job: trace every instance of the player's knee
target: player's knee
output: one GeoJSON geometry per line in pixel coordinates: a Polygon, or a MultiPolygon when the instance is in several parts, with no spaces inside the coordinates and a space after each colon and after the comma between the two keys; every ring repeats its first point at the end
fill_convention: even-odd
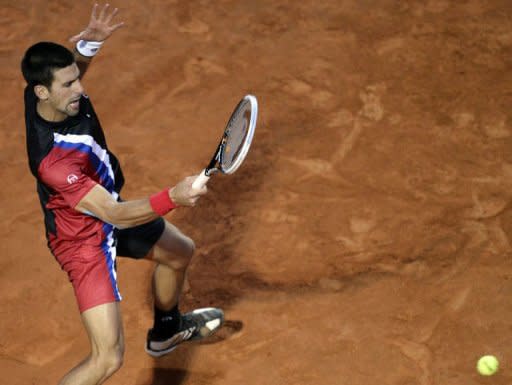
{"type": "Polygon", "coordinates": [[[123,364],[123,354],[122,354],[118,352],[116,353],[111,355],[109,361],[109,365],[107,371],[107,375],[109,375],[109,376],[119,370],[123,364]]]}
{"type": "Polygon", "coordinates": [[[180,236],[171,238],[167,241],[161,242],[155,252],[154,257],[155,261],[171,268],[174,270],[183,270],[187,268],[195,251],[195,242],[190,238],[180,233],[180,236]]]}
{"type": "Polygon", "coordinates": [[[190,262],[190,260],[194,254],[196,249],[195,243],[191,238],[187,237],[185,239],[186,246],[185,247],[185,252],[184,252],[186,259],[187,257],[190,262]]]}
{"type": "Polygon", "coordinates": [[[122,343],[118,343],[99,353],[97,359],[98,364],[107,377],[108,377],[120,369],[123,363],[124,351],[124,347],[122,343]]]}
{"type": "Polygon", "coordinates": [[[187,268],[196,249],[194,241],[190,238],[189,237],[185,237],[184,242],[185,244],[183,248],[183,251],[180,256],[179,261],[180,263],[181,261],[181,266],[182,270],[187,268]]]}
{"type": "Polygon", "coordinates": [[[114,352],[110,354],[109,355],[105,362],[106,366],[104,367],[105,369],[106,376],[110,376],[120,369],[123,363],[123,355],[118,353],[119,352],[114,352]]]}
{"type": "Polygon", "coordinates": [[[195,243],[191,238],[184,236],[180,241],[179,247],[174,249],[173,252],[165,252],[164,263],[173,268],[173,269],[182,270],[187,268],[195,251],[195,243]]]}

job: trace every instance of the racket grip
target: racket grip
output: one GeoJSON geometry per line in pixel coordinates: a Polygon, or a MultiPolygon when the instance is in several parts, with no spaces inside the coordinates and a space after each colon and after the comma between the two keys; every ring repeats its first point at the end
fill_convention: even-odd
{"type": "Polygon", "coordinates": [[[206,175],[206,170],[203,170],[199,175],[194,181],[191,186],[195,189],[199,190],[204,186],[205,186],[210,178],[211,177],[206,175]]]}

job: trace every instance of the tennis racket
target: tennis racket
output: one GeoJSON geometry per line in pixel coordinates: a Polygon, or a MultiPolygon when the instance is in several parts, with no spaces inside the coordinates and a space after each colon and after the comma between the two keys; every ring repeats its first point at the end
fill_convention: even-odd
{"type": "Polygon", "coordinates": [[[219,171],[224,174],[232,174],[239,168],[248,153],[255,131],[258,112],[258,105],[256,97],[252,95],[246,95],[238,104],[232,114],[228,122],[222,137],[213,157],[208,165],[193,182],[192,187],[196,189],[201,189],[208,181],[213,174],[219,171]]]}

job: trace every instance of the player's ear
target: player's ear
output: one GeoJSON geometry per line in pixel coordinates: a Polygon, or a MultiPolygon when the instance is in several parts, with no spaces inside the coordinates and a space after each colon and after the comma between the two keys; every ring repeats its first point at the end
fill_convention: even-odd
{"type": "Polygon", "coordinates": [[[47,87],[43,85],[39,84],[35,86],[34,87],[34,92],[37,97],[41,100],[47,100],[49,97],[49,91],[47,87]]]}

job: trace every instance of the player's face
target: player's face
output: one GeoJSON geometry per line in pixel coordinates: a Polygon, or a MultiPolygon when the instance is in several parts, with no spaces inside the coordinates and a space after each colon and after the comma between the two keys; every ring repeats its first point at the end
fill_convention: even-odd
{"type": "Polygon", "coordinates": [[[79,79],[80,72],[75,62],[71,65],[54,71],[54,79],[49,91],[49,95],[48,102],[54,111],[56,115],[60,115],[63,119],[67,116],[74,116],[78,114],[79,110],[80,97],[84,91],[79,79]]]}

